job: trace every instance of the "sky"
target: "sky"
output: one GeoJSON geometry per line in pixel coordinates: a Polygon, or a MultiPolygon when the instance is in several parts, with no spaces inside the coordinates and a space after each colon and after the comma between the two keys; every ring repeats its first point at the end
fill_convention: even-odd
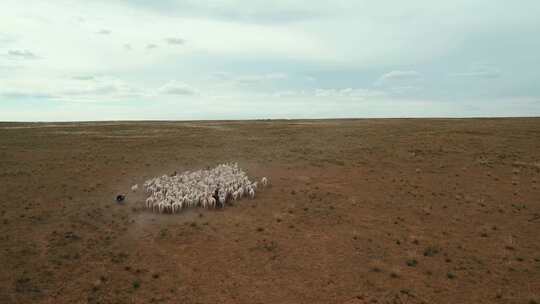
{"type": "Polygon", "coordinates": [[[382,117],[439,117],[540,116],[540,0],[509,1],[505,0],[412,0],[406,1],[374,0],[295,0],[153,0],[24,0],[0,0],[0,121],[153,120],[382,117]]]}

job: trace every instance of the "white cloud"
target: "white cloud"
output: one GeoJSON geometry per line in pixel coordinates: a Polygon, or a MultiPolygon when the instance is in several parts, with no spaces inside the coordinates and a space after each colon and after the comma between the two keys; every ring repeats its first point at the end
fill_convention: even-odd
{"type": "Polygon", "coordinates": [[[420,86],[409,85],[406,85],[402,86],[394,86],[388,89],[390,94],[397,96],[408,95],[413,95],[418,93],[422,91],[424,89],[420,86]]]}
{"type": "Polygon", "coordinates": [[[497,68],[492,66],[486,65],[478,65],[474,67],[470,70],[470,71],[458,73],[454,73],[450,76],[464,77],[481,78],[486,79],[490,79],[499,78],[501,75],[501,71],[497,68]]]}
{"type": "Polygon", "coordinates": [[[342,89],[316,89],[314,94],[316,97],[337,98],[351,98],[355,99],[374,98],[385,96],[388,94],[382,91],[365,89],[353,88],[344,88],[342,89]]]}
{"type": "Polygon", "coordinates": [[[235,79],[233,80],[240,84],[247,84],[260,83],[269,81],[282,80],[287,78],[287,75],[286,75],[282,73],[268,73],[270,74],[252,75],[244,75],[233,78],[235,79]]]}
{"type": "Polygon", "coordinates": [[[166,84],[158,89],[158,93],[162,94],[175,95],[197,95],[199,94],[197,90],[191,86],[185,83],[176,81],[171,81],[166,84]]]}
{"type": "Polygon", "coordinates": [[[9,35],[0,32],[0,46],[9,44],[15,41],[17,40],[13,37],[10,37],[9,35]]]}
{"type": "Polygon", "coordinates": [[[374,86],[379,87],[385,87],[392,92],[393,87],[395,92],[399,89],[396,88],[403,88],[418,87],[417,83],[422,80],[422,76],[419,72],[412,70],[395,70],[384,74],[378,79],[374,82],[374,86]]]}
{"type": "Polygon", "coordinates": [[[44,92],[34,91],[33,91],[26,89],[22,90],[12,89],[0,89],[0,97],[2,97],[8,99],[30,98],[37,99],[45,99],[54,98],[54,96],[44,92]]]}
{"type": "Polygon", "coordinates": [[[115,77],[104,75],[75,75],[77,76],[51,79],[47,82],[33,81],[24,81],[13,79],[6,80],[6,86],[0,86],[0,97],[8,98],[21,97],[44,98],[67,102],[102,102],[131,101],[134,99],[143,99],[166,98],[168,96],[180,95],[189,96],[197,96],[201,94],[196,88],[180,81],[170,81],[159,87],[155,88],[140,86],[115,77]]]}
{"type": "Polygon", "coordinates": [[[77,76],[73,76],[72,78],[76,80],[86,81],[87,80],[94,80],[95,78],[95,76],[87,75],[81,75],[77,76]]]}
{"type": "Polygon", "coordinates": [[[9,50],[7,54],[9,58],[18,59],[35,59],[40,58],[37,56],[33,53],[27,50],[9,50]]]}
{"type": "Polygon", "coordinates": [[[256,0],[248,1],[230,0],[208,1],[191,1],[161,1],[160,3],[150,2],[139,2],[136,4],[143,8],[153,10],[168,15],[187,17],[193,17],[215,19],[230,22],[241,22],[259,24],[290,23],[303,21],[315,18],[322,15],[327,15],[331,6],[325,5],[315,1],[311,1],[307,3],[304,1],[287,1],[280,0],[271,2],[256,0]]]}
{"type": "Polygon", "coordinates": [[[110,35],[112,33],[111,30],[103,29],[99,31],[98,30],[97,34],[104,35],[110,35]]]}
{"type": "Polygon", "coordinates": [[[307,96],[310,94],[305,90],[296,91],[294,90],[288,90],[284,91],[279,91],[272,93],[272,97],[281,98],[287,98],[302,97],[307,96]]]}
{"type": "Polygon", "coordinates": [[[392,71],[385,74],[380,77],[379,80],[381,82],[393,81],[414,80],[421,78],[421,74],[415,71],[407,70],[409,71],[405,71],[395,70],[397,71],[392,71]]]}
{"type": "Polygon", "coordinates": [[[275,73],[252,74],[237,74],[222,72],[216,72],[211,74],[211,79],[216,80],[225,84],[242,86],[243,85],[251,85],[266,84],[271,83],[276,81],[280,81],[288,79],[288,75],[284,73],[274,72],[275,73]]]}
{"type": "Polygon", "coordinates": [[[96,102],[101,101],[124,100],[131,98],[143,97],[148,95],[143,89],[139,89],[117,78],[108,76],[96,76],[85,75],[81,76],[76,76],[69,78],[61,78],[51,79],[47,82],[8,80],[8,89],[0,89],[0,95],[5,96],[20,96],[45,98],[71,102],[91,101],[96,102]]]}
{"type": "Polygon", "coordinates": [[[359,88],[317,88],[315,89],[294,90],[278,91],[271,94],[272,97],[283,98],[303,98],[312,99],[314,98],[325,99],[329,101],[343,99],[355,100],[374,99],[380,98],[388,96],[388,93],[383,91],[359,88]]]}
{"type": "Polygon", "coordinates": [[[331,50],[314,36],[300,29],[261,25],[248,25],[195,17],[176,18],[129,5],[125,2],[109,1],[75,2],[71,5],[64,5],[58,2],[31,1],[25,4],[12,0],[7,0],[2,6],[10,9],[0,10],[0,18],[2,22],[2,31],[9,33],[3,36],[17,38],[10,42],[14,47],[34,50],[46,59],[32,67],[38,71],[53,73],[79,72],[83,71],[90,72],[129,70],[154,69],[159,61],[159,68],[174,63],[179,64],[191,62],[195,58],[219,60],[230,55],[239,58],[255,58],[262,60],[281,57],[308,60],[325,57],[331,58],[331,50]],[[181,48],[157,48],[157,41],[164,41],[173,38],[170,42],[190,41],[181,48]],[[114,29],[115,40],[101,39],[96,31],[108,32],[114,29]],[[152,55],[142,57],[140,53],[146,49],[153,49],[152,55]],[[81,23],[76,19],[83,11],[85,22],[81,23]],[[126,55],[124,44],[132,48],[130,55],[126,55]],[[133,27],[134,21],[145,26],[133,27]],[[171,29],[175,29],[175,36],[170,36],[171,29]]]}
{"type": "Polygon", "coordinates": [[[181,45],[185,44],[185,40],[181,38],[167,38],[166,41],[168,44],[175,45],[181,45]]]}

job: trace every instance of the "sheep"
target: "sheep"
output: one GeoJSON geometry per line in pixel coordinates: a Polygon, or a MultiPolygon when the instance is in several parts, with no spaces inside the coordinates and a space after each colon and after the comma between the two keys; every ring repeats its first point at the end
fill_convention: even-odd
{"type": "Polygon", "coordinates": [[[146,207],[149,209],[151,209],[155,201],[153,197],[150,197],[146,199],[146,207]]]}
{"type": "Polygon", "coordinates": [[[209,206],[213,208],[215,208],[216,204],[216,202],[215,198],[211,196],[211,197],[208,198],[209,206]]]}
{"type": "MultiPolygon", "coordinates": [[[[212,169],[208,169],[193,171],[188,171],[181,173],[176,172],[171,175],[165,175],[148,180],[143,183],[144,190],[149,196],[146,200],[146,207],[154,212],[167,213],[176,213],[185,208],[196,207],[209,208],[224,207],[230,201],[236,201],[247,195],[253,199],[258,188],[259,182],[251,182],[248,176],[240,169],[236,163],[229,164],[221,164],[212,169]]],[[[259,183],[264,187],[268,184],[268,179],[264,176],[259,183]]],[[[136,191],[139,186],[134,185],[131,190],[136,191]]]]}
{"type": "Polygon", "coordinates": [[[152,211],[154,212],[158,211],[159,213],[160,204],[163,202],[158,202],[160,203],[154,203],[152,206],[152,211]]]}
{"type": "Polygon", "coordinates": [[[175,213],[180,212],[180,211],[182,208],[182,203],[179,201],[175,201],[172,205],[172,212],[175,213]]]}
{"type": "Polygon", "coordinates": [[[238,198],[240,199],[242,198],[244,194],[244,190],[243,187],[241,187],[237,190],[238,194],[238,198]]]}
{"type": "Polygon", "coordinates": [[[132,192],[136,192],[138,189],[138,185],[136,184],[132,186],[131,189],[132,192]]]}
{"type": "Polygon", "coordinates": [[[226,196],[224,195],[219,195],[219,199],[218,200],[220,204],[220,207],[225,207],[226,200],[226,196]]]}
{"type": "Polygon", "coordinates": [[[164,201],[162,201],[158,203],[158,207],[159,213],[164,213],[166,210],[167,203],[164,201]]]}

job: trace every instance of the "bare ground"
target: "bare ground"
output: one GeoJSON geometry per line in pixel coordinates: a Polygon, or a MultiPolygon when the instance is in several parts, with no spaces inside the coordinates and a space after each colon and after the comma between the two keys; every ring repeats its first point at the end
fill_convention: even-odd
{"type": "Polygon", "coordinates": [[[46,124],[0,123],[0,303],[540,303],[540,119],[429,119],[224,122],[169,122],[46,124]],[[179,170],[195,169],[235,160],[253,177],[269,176],[272,184],[253,200],[243,200],[221,210],[191,210],[178,215],[156,215],[142,208],[143,193],[129,193],[129,187],[150,177],[179,170]],[[126,204],[115,204],[114,197],[119,193],[128,193],[126,204]]]}

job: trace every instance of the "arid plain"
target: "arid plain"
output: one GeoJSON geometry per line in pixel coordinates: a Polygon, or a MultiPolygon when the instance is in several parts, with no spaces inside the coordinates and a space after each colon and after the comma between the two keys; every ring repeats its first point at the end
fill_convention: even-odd
{"type": "Polygon", "coordinates": [[[0,123],[0,303],[496,303],[540,303],[540,118],[508,119],[395,119],[214,122],[131,122],[46,124],[0,123]],[[268,176],[272,185],[257,193],[255,200],[243,199],[221,210],[188,210],[176,215],[155,214],[145,209],[143,192],[131,193],[130,187],[154,176],[215,165],[225,162],[237,162],[253,178],[268,176]],[[119,192],[128,195],[124,204],[117,204],[114,198],[119,192]]]}

